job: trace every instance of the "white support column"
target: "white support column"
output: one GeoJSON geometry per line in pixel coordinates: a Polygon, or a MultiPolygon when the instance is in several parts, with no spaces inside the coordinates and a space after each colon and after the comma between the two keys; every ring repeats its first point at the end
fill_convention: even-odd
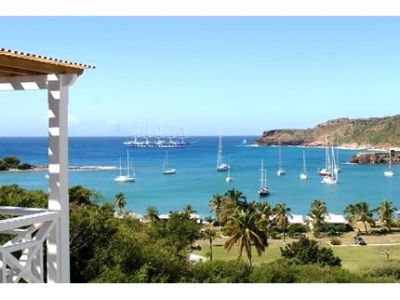
{"type": "Polygon", "coordinates": [[[52,230],[47,241],[47,282],[59,282],[66,283],[70,282],[69,219],[68,173],[68,87],[75,79],[77,75],[65,74],[58,74],[56,75],[48,75],[48,101],[49,109],[48,113],[49,127],[49,146],[48,150],[49,166],[49,209],[60,211],[59,219],[56,225],[52,230]]]}

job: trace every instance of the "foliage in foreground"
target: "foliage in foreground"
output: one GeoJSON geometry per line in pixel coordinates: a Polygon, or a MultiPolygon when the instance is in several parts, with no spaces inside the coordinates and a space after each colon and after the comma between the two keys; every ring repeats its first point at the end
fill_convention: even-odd
{"type": "Polygon", "coordinates": [[[331,249],[324,247],[319,247],[317,242],[306,237],[301,237],[299,241],[296,241],[291,244],[285,246],[285,248],[280,248],[282,257],[292,260],[301,264],[317,264],[320,266],[341,266],[341,261],[339,257],[336,257],[331,249]]]}

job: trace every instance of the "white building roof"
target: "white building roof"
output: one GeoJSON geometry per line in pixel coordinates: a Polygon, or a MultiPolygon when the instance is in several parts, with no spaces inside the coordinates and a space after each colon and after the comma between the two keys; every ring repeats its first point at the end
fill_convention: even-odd
{"type": "Polygon", "coordinates": [[[340,224],[346,224],[347,222],[344,216],[336,214],[328,213],[325,217],[325,222],[329,223],[340,224]]]}
{"type": "Polygon", "coordinates": [[[296,215],[292,214],[292,215],[288,217],[288,220],[289,224],[304,224],[305,222],[305,221],[302,215],[296,215]]]}

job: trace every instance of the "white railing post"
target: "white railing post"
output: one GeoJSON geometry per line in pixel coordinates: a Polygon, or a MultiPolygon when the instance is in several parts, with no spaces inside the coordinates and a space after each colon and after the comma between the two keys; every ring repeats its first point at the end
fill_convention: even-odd
{"type": "Polygon", "coordinates": [[[60,212],[57,224],[52,230],[47,241],[47,282],[59,282],[66,283],[70,282],[69,235],[69,207],[68,184],[68,87],[75,79],[77,75],[65,74],[66,75],[59,74],[55,75],[48,75],[48,101],[49,109],[48,113],[49,135],[49,146],[48,150],[49,166],[49,209],[56,210],[60,212]]]}

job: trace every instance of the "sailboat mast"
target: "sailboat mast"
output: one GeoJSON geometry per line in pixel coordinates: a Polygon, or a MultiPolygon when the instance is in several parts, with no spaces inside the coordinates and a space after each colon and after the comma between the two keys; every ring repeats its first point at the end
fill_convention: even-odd
{"type": "Polygon", "coordinates": [[[391,149],[389,149],[389,170],[391,170],[392,160],[391,153],[391,149]]]}
{"type": "Polygon", "coordinates": [[[332,179],[335,179],[337,182],[337,176],[338,172],[337,171],[335,157],[334,152],[334,148],[332,144],[331,148],[332,158],[332,179]]]}
{"type": "Polygon", "coordinates": [[[218,150],[217,163],[217,167],[221,164],[222,160],[222,138],[220,134],[219,139],[218,150]]]}
{"type": "Polygon", "coordinates": [[[122,176],[122,161],[121,156],[119,160],[120,166],[119,170],[120,172],[120,176],[122,176]]]}
{"type": "Polygon", "coordinates": [[[263,164],[263,160],[261,160],[260,176],[260,188],[261,190],[264,186],[264,171],[263,164]]]}
{"type": "Polygon", "coordinates": [[[305,152],[303,149],[303,173],[306,174],[307,174],[306,164],[305,157],[305,152]]]}
{"type": "Polygon", "coordinates": [[[127,175],[129,178],[130,174],[130,170],[129,155],[129,150],[127,150],[127,175]]]}
{"type": "Polygon", "coordinates": [[[281,144],[279,141],[279,169],[281,169],[281,144]]]}

